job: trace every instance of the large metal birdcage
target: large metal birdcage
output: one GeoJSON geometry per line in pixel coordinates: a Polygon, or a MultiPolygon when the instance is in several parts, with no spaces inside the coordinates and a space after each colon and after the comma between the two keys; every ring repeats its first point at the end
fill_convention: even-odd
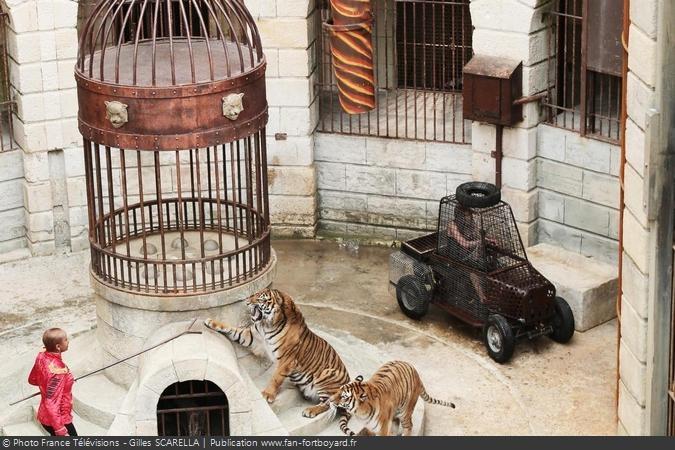
{"type": "Polygon", "coordinates": [[[227,289],[257,276],[270,262],[270,234],[265,135],[267,108],[264,77],[266,65],[258,30],[253,18],[241,0],[102,0],[93,8],[81,31],[75,75],[78,87],[79,129],[83,136],[93,276],[103,283],[126,292],[156,295],[190,295],[227,289]]]}

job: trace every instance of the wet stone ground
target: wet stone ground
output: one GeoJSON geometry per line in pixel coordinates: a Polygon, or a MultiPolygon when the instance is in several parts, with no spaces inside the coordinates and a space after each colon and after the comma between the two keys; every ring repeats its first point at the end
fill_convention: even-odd
{"type": "MultiPolygon", "coordinates": [[[[409,361],[417,367],[430,395],[456,403],[456,410],[433,405],[427,407],[425,434],[430,435],[605,435],[615,433],[616,321],[611,321],[584,333],[578,333],[568,345],[560,345],[544,338],[519,343],[512,361],[506,365],[497,364],[487,357],[478,332],[433,306],[422,322],[412,321],[402,314],[388,288],[388,266],[389,248],[339,244],[334,242],[281,240],[273,243],[278,259],[276,287],[289,293],[300,305],[309,325],[335,334],[348,342],[350,338],[358,338],[374,346],[391,358],[409,361]]],[[[95,327],[95,309],[89,286],[88,251],[76,254],[35,258],[0,265],[0,336],[3,340],[0,353],[3,369],[0,379],[0,403],[7,405],[23,389],[25,376],[14,363],[41,349],[40,336],[45,327],[61,326],[74,335],[95,327]]]]}

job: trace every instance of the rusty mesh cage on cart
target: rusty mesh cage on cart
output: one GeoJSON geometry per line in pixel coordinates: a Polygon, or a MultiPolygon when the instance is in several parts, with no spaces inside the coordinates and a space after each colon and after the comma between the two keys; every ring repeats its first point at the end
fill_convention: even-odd
{"type": "Polygon", "coordinates": [[[459,310],[473,321],[484,322],[490,313],[497,313],[525,324],[536,323],[548,319],[554,314],[553,303],[534,300],[555,297],[555,289],[528,261],[510,206],[502,201],[493,206],[484,208],[471,208],[461,205],[453,195],[441,199],[439,213],[438,232],[403,243],[402,252],[396,252],[390,256],[390,285],[397,285],[405,277],[413,277],[420,281],[420,286],[428,286],[429,300],[459,310]]]}

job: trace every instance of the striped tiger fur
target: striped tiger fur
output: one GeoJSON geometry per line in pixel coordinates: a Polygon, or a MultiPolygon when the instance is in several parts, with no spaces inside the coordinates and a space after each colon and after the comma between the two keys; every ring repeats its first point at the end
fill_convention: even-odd
{"type": "MultiPolygon", "coordinates": [[[[388,436],[395,421],[400,425],[404,436],[410,435],[412,431],[412,415],[419,396],[426,402],[455,408],[454,403],[436,399],[429,396],[416,369],[408,363],[400,361],[393,361],[385,364],[378,369],[369,380],[363,382],[363,377],[359,376],[353,381],[343,386],[329,400],[331,407],[343,409],[351,416],[365,422],[365,427],[357,434],[362,435],[372,435],[376,433],[382,436],[388,436]]],[[[340,423],[341,430],[348,435],[355,435],[348,427],[349,416],[346,421],[343,417],[340,423]]]]}
{"type": "Polygon", "coordinates": [[[329,409],[328,399],[343,385],[349,382],[350,378],[346,367],[333,347],[307,327],[303,316],[290,296],[275,289],[266,289],[246,299],[246,304],[250,311],[252,324],[247,327],[235,328],[211,319],[204,321],[207,327],[224,335],[232,341],[250,348],[257,339],[262,339],[272,359],[276,361],[275,371],[268,385],[262,392],[263,397],[270,403],[274,402],[283,381],[286,377],[300,389],[304,397],[320,403],[303,411],[303,417],[314,417],[329,409]]]}

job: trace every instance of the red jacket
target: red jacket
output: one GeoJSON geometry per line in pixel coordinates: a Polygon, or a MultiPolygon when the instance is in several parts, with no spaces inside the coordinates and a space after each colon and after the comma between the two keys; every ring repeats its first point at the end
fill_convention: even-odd
{"type": "Polygon", "coordinates": [[[41,396],[41,400],[37,414],[37,418],[40,423],[54,428],[56,435],[66,435],[67,431],[63,425],[72,423],[72,388],[74,380],[72,374],[62,359],[60,353],[53,353],[44,351],[38,354],[34,365],[29,375],[28,382],[39,387],[41,396]]]}

